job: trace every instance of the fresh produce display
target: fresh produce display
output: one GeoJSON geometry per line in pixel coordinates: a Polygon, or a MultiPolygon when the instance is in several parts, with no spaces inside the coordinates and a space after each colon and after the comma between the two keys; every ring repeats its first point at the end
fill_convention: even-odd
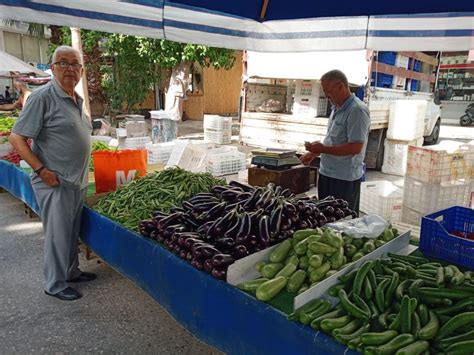
{"type": "Polygon", "coordinates": [[[388,228],[376,239],[363,238],[359,239],[354,239],[328,228],[311,229],[301,230],[294,233],[292,238],[283,242],[270,253],[269,260],[257,263],[256,267],[262,277],[236,286],[245,291],[251,292],[255,291],[257,299],[268,302],[286,287],[287,292],[300,294],[344,267],[349,262],[357,260],[365,254],[373,251],[377,248],[396,237],[398,233],[396,229],[388,228]],[[261,285],[258,281],[265,280],[261,285]],[[273,287],[276,283],[279,287],[273,287]],[[284,276],[284,280],[279,277],[284,276]]]}
{"type": "Polygon", "coordinates": [[[336,341],[345,344],[351,349],[367,354],[434,354],[438,353],[455,354],[472,354],[474,342],[474,280],[470,271],[462,272],[454,265],[442,266],[423,257],[413,256],[404,256],[388,253],[389,258],[367,261],[358,268],[339,278],[341,282],[328,290],[328,294],[339,299],[337,306],[332,308],[330,301],[321,299],[312,300],[289,316],[290,319],[309,325],[316,330],[320,330],[334,337],[336,341]]]}
{"type": "Polygon", "coordinates": [[[8,116],[6,117],[0,117],[0,133],[5,133],[5,132],[9,133],[14,125],[16,121],[16,119],[12,117],[8,117],[8,116]]]}
{"type": "Polygon", "coordinates": [[[0,159],[8,161],[13,164],[18,165],[20,164],[21,157],[20,156],[16,151],[12,149],[9,153],[1,157],[0,158],[0,159]]]}
{"type": "Polygon", "coordinates": [[[215,178],[211,175],[206,173],[193,173],[180,168],[173,168],[162,171],[151,173],[142,178],[133,181],[108,194],[99,200],[94,207],[98,212],[120,223],[130,230],[137,230],[138,222],[144,219],[152,217],[152,212],[161,213],[168,213],[173,207],[181,204],[182,202],[199,193],[208,191],[210,187],[224,183],[224,180],[215,178]]]}
{"type": "Polygon", "coordinates": [[[347,202],[330,197],[320,201],[308,198],[297,198],[288,190],[270,183],[265,187],[252,187],[232,180],[228,186],[215,186],[207,193],[201,193],[183,203],[181,208],[173,208],[171,214],[155,213],[153,219],[141,221],[139,227],[140,233],[146,237],[157,240],[182,258],[188,260],[197,268],[208,272],[221,279],[225,279],[228,265],[241,258],[287,239],[297,230],[316,227],[347,216],[355,216],[354,212],[347,208],[347,202]]]}
{"type": "Polygon", "coordinates": [[[89,161],[89,171],[94,171],[94,169],[92,153],[99,151],[114,151],[118,149],[111,147],[110,147],[106,144],[105,143],[100,141],[92,142],[91,157],[89,161]]]}

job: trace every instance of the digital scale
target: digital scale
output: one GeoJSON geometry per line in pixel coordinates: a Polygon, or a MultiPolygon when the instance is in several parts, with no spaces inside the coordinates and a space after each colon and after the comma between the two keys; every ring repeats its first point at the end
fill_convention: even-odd
{"type": "Polygon", "coordinates": [[[296,155],[296,151],[292,151],[288,150],[272,148],[266,148],[268,149],[256,150],[252,151],[253,156],[251,162],[254,165],[258,167],[264,167],[268,169],[277,170],[281,170],[290,168],[293,166],[299,165],[302,163],[296,155]]]}

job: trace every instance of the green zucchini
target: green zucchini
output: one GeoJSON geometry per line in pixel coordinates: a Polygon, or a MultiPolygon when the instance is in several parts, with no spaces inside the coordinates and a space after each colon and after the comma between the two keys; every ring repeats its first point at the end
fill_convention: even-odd
{"type": "Polygon", "coordinates": [[[412,334],[408,334],[404,333],[406,334],[401,334],[392,339],[388,342],[383,345],[380,346],[375,349],[375,353],[379,355],[390,355],[394,353],[399,349],[403,348],[412,343],[415,342],[415,338],[412,334]]]}
{"type": "Polygon", "coordinates": [[[286,259],[291,248],[291,241],[288,239],[279,244],[278,246],[274,248],[270,254],[269,258],[270,262],[275,263],[281,263],[286,260],[286,259]]]}
{"type": "Polygon", "coordinates": [[[279,276],[271,280],[265,282],[259,286],[256,291],[256,299],[267,302],[272,299],[285,287],[287,282],[287,278],[283,276],[279,276]]]}
{"type": "Polygon", "coordinates": [[[429,344],[428,342],[423,340],[419,340],[412,343],[396,351],[395,355],[418,355],[422,354],[429,349],[429,344]]]}

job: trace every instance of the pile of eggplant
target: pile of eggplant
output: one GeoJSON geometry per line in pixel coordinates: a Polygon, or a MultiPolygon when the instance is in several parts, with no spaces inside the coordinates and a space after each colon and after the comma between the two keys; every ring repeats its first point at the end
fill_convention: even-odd
{"type": "Polygon", "coordinates": [[[162,243],[181,258],[189,261],[197,269],[204,270],[219,279],[225,280],[228,266],[236,260],[269,247],[290,237],[297,230],[319,227],[348,216],[357,217],[356,213],[350,210],[346,201],[329,197],[322,200],[306,197],[297,197],[289,191],[271,183],[264,187],[252,187],[233,180],[228,186],[214,186],[207,192],[199,193],[178,207],[171,208],[170,213],[154,212],[152,219],[144,220],[139,223],[139,230],[142,235],[162,243]]]}

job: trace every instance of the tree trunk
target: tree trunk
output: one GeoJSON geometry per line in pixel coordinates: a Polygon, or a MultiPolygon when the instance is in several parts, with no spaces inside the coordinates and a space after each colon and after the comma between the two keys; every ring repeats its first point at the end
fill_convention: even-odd
{"type": "MultiPolygon", "coordinates": [[[[78,92],[80,93],[84,100],[84,109],[86,114],[91,118],[91,114],[89,98],[88,90],[87,85],[86,68],[84,67],[82,78],[77,87],[78,92]]],[[[80,29],[76,28],[71,28],[71,35],[72,47],[77,49],[80,53],[83,58],[82,43],[80,29]]]]}

